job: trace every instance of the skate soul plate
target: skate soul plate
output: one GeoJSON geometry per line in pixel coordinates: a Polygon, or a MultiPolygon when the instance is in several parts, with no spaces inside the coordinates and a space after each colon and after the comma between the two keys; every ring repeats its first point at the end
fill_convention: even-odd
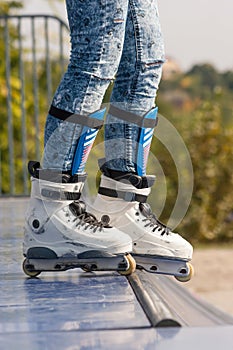
{"type": "Polygon", "coordinates": [[[73,256],[69,256],[57,257],[55,252],[48,250],[50,252],[45,256],[35,257],[30,251],[23,263],[23,269],[26,274],[31,277],[35,277],[42,272],[57,271],[63,271],[76,268],[81,268],[86,271],[116,271],[124,273],[128,271],[131,273],[131,261],[127,254],[123,255],[123,254],[116,255],[98,251],[88,251],[78,254],[77,257],[73,256]]]}
{"type": "Polygon", "coordinates": [[[171,257],[152,256],[148,255],[132,254],[133,257],[136,261],[136,265],[137,269],[144,270],[151,273],[167,275],[171,275],[181,282],[185,282],[190,280],[194,272],[192,265],[190,264],[188,260],[184,260],[171,257]]]}

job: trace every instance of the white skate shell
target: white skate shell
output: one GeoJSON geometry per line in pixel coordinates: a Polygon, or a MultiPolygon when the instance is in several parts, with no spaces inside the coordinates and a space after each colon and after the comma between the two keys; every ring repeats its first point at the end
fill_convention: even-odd
{"type": "Polygon", "coordinates": [[[23,245],[23,252],[26,257],[30,248],[45,248],[49,249],[55,253],[57,257],[68,256],[73,257],[81,253],[94,250],[112,254],[120,254],[132,251],[132,240],[128,235],[115,228],[109,227],[99,222],[92,216],[85,218],[85,215],[77,216],[70,209],[70,205],[74,200],[64,199],[64,193],[77,193],[81,191],[83,184],[79,183],[56,183],[32,178],[32,186],[31,197],[28,210],[26,214],[25,227],[25,233],[23,245]]]}
{"type": "Polygon", "coordinates": [[[98,194],[94,204],[94,209],[93,211],[98,218],[104,213],[110,216],[111,222],[110,220],[111,225],[128,234],[132,238],[133,244],[133,254],[168,257],[187,260],[191,260],[193,251],[192,245],[178,234],[171,231],[158,221],[157,223],[152,217],[146,217],[140,207],[144,205],[137,202],[125,202],[124,200],[116,198],[111,198],[104,196],[98,194]]]}

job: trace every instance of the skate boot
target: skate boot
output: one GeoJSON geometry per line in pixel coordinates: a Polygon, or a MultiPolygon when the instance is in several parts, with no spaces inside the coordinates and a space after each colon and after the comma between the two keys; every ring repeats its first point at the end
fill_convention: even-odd
{"type": "Polygon", "coordinates": [[[25,273],[30,276],[36,276],[42,271],[62,271],[73,268],[80,267],[86,271],[101,270],[111,270],[118,271],[123,274],[130,274],[135,268],[135,263],[131,256],[125,253],[132,251],[132,240],[128,235],[109,225],[107,214],[99,222],[95,216],[86,211],[85,203],[80,198],[86,175],[85,173],[80,175],[72,175],[52,170],[40,169],[40,164],[37,162],[29,162],[29,172],[31,176],[32,187],[29,208],[26,215],[25,230],[25,235],[23,245],[23,253],[26,258],[23,264],[23,268],[25,273]]]}
{"type": "Polygon", "coordinates": [[[141,176],[131,173],[124,173],[117,171],[110,170],[103,166],[100,186],[98,195],[94,204],[94,212],[97,217],[101,216],[103,212],[108,214],[111,220],[111,224],[115,227],[131,236],[133,243],[133,256],[137,264],[137,268],[160,274],[168,274],[173,275],[180,281],[188,281],[191,277],[193,273],[193,267],[187,262],[191,261],[193,249],[191,245],[178,234],[173,232],[156,218],[146,201],[156,176],[141,176]]]}

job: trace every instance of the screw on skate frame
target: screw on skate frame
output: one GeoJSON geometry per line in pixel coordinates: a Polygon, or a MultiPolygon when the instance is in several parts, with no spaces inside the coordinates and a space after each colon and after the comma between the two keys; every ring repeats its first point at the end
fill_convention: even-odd
{"type": "Polygon", "coordinates": [[[23,265],[22,265],[24,273],[28,276],[32,278],[32,277],[36,277],[42,272],[40,271],[36,271],[34,265],[28,263],[26,259],[23,261],[23,265]]]}
{"type": "Polygon", "coordinates": [[[194,274],[194,269],[191,263],[187,263],[187,269],[183,268],[180,271],[180,273],[184,273],[184,276],[175,276],[176,280],[178,280],[180,282],[187,282],[191,279],[194,274]]]}
{"type": "Polygon", "coordinates": [[[88,272],[96,271],[98,268],[96,264],[92,264],[91,266],[87,264],[81,267],[83,271],[88,272]]]}
{"type": "Polygon", "coordinates": [[[157,271],[158,269],[159,268],[155,265],[154,265],[150,267],[150,270],[153,271],[157,271]]]}

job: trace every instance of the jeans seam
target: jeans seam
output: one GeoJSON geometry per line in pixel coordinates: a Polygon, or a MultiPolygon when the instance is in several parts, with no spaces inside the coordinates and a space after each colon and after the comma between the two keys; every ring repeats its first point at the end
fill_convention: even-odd
{"type": "Polygon", "coordinates": [[[135,4],[133,0],[129,0],[129,6],[132,16],[132,21],[134,29],[135,38],[136,58],[136,62],[135,73],[134,78],[132,82],[129,97],[128,95],[130,104],[131,103],[133,102],[134,94],[137,88],[138,79],[140,72],[140,65],[142,54],[142,50],[140,36],[140,26],[137,19],[135,8],[135,4]]]}
{"type": "MultiPolygon", "coordinates": [[[[92,79],[93,78],[95,78],[95,74],[91,73],[93,74],[90,74],[90,78],[88,84],[86,88],[86,92],[83,96],[83,98],[81,102],[80,103],[80,114],[84,108],[85,109],[86,98],[87,100],[89,97],[88,91],[90,87],[92,79]]],[[[102,32],[103,38],[104,38],[107,33],[109,29],[109,22],[107,26],[106,24],[104,27],[105,29],[103,33],[102,32]]],[[[99,62],[101,62],[103,54],[103,49],[105,42],[106,41],[102,40],[101,53],[99,60],[99,62]]],[[[105,24],[107,21],[106,22],[107,15],[107,9],[105,6],[105,24]]],[[[100,108],[102,102],[101,100],[98,108],[100,108]]],[[[101,79],[100,77],[99,79],[101,79]]],[[[105,2],[106,4],[106,1],[105,2]]]]}

